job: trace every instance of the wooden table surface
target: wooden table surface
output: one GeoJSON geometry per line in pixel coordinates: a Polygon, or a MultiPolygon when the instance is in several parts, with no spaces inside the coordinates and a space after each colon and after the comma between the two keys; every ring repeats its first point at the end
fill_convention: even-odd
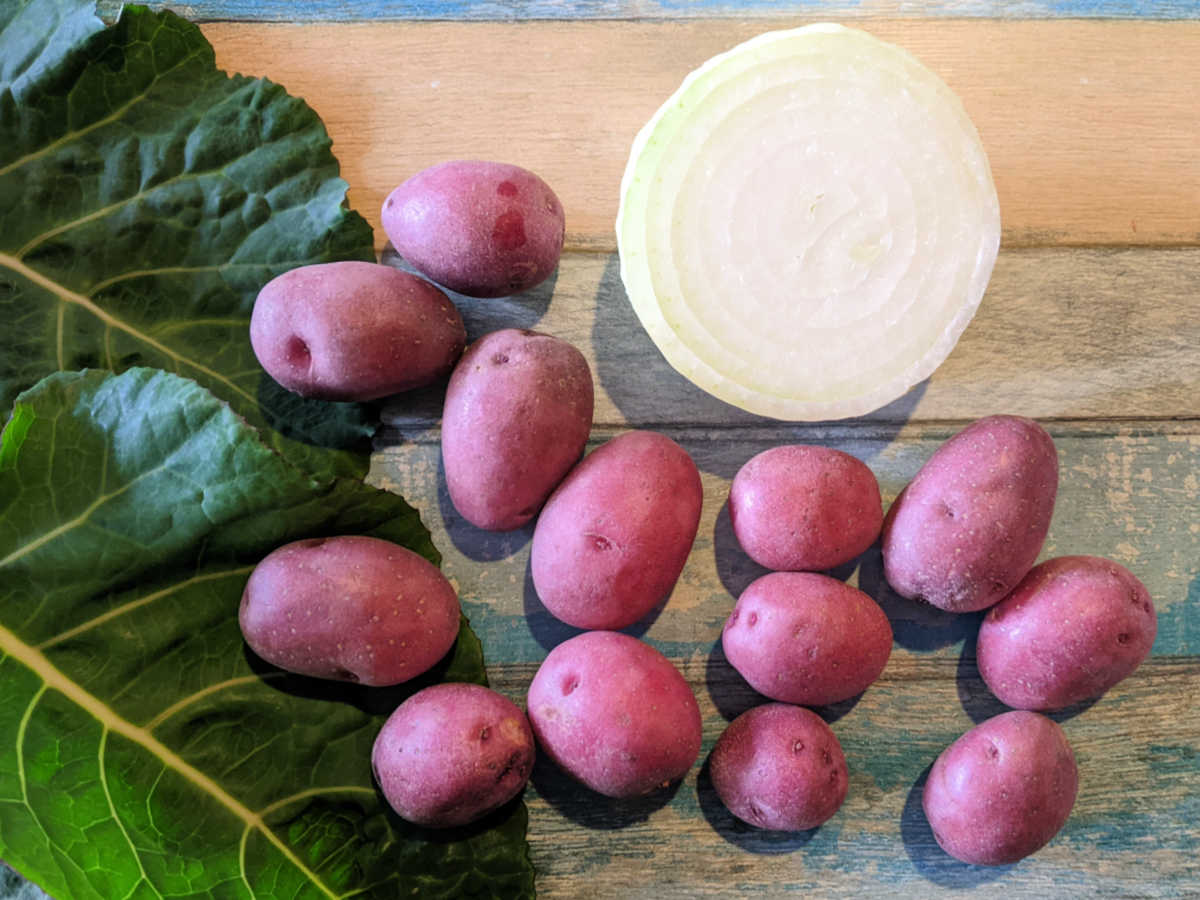
{"type": "MultiPolygon", "coordinates": [[[[526,796],[540,897],[739,897],[804,892],[833,896],[1118,897],[1200,897],[1200,512],[1200,21],[1200,6],[1181,0],[1030,0],[1021,4],[956,0],[928,4],[738,0],[399,0],[200,0],[180,10],[202,23],[222,68],[271,77],[310,102],[327,122],[354,204],[375,226],[385,192],[421,167],[448,158],[496,158],[532,167],[557,190],[567,210],[567,248],[555,279],[524,298],[462,302],[471,337],[504,326],[536,327],[572,341],[587,354],[598,387],[593,445],[631,426],[664,430],[691,451],[703,475],[705,502],[698,539],[670,602],[630,631],[667,653],[685,672],[701,704],[705,742],[701,761],[675,791],[642,802],[617,802],[586,793],[542,763],[526,796]],[[962,97],[990,155],[1004,219],[1003,247],[982,308],[946,364],[902,399],[863,419],[813,425],[774,422],[744,414],[701,393],[669,368],[636,322],[620,283],[613,231],[619,180],[634,133],[691,68],[710,56],[764,30],[826,19],[847,21],[912,50],[962,97]],[[748,457],[777,443],[818,442],[852,452],[873,467],[888,503],[940,442],[973,418],[996,412],[1034,416],[1052,432],[1060,454],[1061,486],[1045,556],[1086,553],[1112,557],[1142,577],[1158,605],[1159,633],[1152,656],[1137,673],[1097,702],[1059,718],[1078,756],[1082,786],[1066,830],[1043,851],[1012,867],[962,866],[937,849],[919,806],[925,770],[943,747],[973,724],[1003,710],[978,679],[972,647],[980,616],[950,616],[901,600],[883,582],[877,548],[840,573],[880,601],[895,626],[895,648],[881,680],[857,700],[824,711],[844,746],[851,773],[848,799],[836,818],[812,833],[769,834],[738,823],[721,807],[701,764],[728,720],[760,700],[722,658],[718,635],[737,594],[762,571],[739,551],[725,505],[730,479],[748,457]]],[[[390,404],[371,475],[421,508],[484,648],[493,685],[519,701],[547,650],[572,633],[541,608],[527,575],[531,528],[504,536],[482,533],[460,520],[449,503],[439,465],[437,391],[390,404]]]]}

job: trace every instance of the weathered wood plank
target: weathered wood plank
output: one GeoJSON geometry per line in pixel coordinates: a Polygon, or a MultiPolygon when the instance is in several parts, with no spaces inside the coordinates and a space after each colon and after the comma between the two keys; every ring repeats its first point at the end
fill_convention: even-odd
{"type": "MultiPolygon", "coordinates": [[[[427,165],[449,158],[492,158],[517,162],[541,173],[560,195],[567,213],[569,247],[611,250],[620,179],[634,134],[689,71],[708,57],[772,26],[761,21],[706,20],[681,22],[387,23],[327,25],[209,24],[203,29],[216,48],[218,64],[229,70],[268,76],[308,99],[327,123],[350,188],[350,201],[377,227],[379,207],[390,188],[427,165]]],[[[885,20],[871,18],[860,25],[913,51],[960,94],[988,149],[1000,197],[1006,244],[1192,244],[1200,242],[1200,117],[1193,114],[1200,87],[1200,22],[885,20]]]]}
{"type": "MultiPolygon", "coordinates": [[[[981,870],[959,865],[936,849],[919,810],[919,778],[942,747],[975,722],[1004,710],[985,689],[973,664],[973,640],[981,615],[953,616],[896,597],[883,581],[877,548],[836,573],[876,597],[891,619],[897,641],[884,676],[858,700],[826,710],[843,742],[852,771],[851,796],[838,818],[812,835],[769,835],[738,824],[721,808],[699,767],[672,794],[633,804],[606,801],[574,786],[543,762],[533,781],[530,834],[542,897],[576,897],[582,883],[594,897],[762,895],[791,888],[819,889],[823,896],[862,896],[866,891],[924,898],[975,885],[986,896],[1046,897],[1069,889],[1083,895],[1177,896],[1200,878],[1200,722],[1193,713],[1200,696],[1200,530],[1195,513],[1200,491],[1200,429],[1195,422],[1106,425],[1087,422],[1050,424],[1062,461],[1059,498],[1044,556],[1086,552],[1123,561],[1147,583],[1159,612],[1160,630],[1152,658],[1132,678],[1064,723],[1078,755],[1083,786],[1075,813],[1064,834],[1047,849],[1010,870],[981,870]]],[[[544,654],[577,631],[554,620],[539,604],[527,570],[532,527],[501,536],[476,530],[457,515],[446,495],[435,432],[423,431],[412,441],[391,432],[376,457],[372,479],[402,493],[421,510],[486,652],[493,684],[519,702],[544,654]]],[[[732,534],[725,505],[730,479],[744,460],[770,445],[808,437],[790,427],[718,430],[668,428],[700,465],[706,496],[698,538],[671,599],[629,631],[656,646],[680,665],[702,704],[706,754],[728,720],[760,700],[728,666],[719,649],[720,629],[739,592],[763,571],[744,556],[732,534]]],[[[818,429],[814,439],[858,455],[872,466],[889,503],[953,426],[909,424],[895,432],[818,429]]],[[[614,432],[603,428],[593,444],[614,432]]]]}
{"type": "MultiPolygon", "coordinates": [[[[855,0],[314,0],[300,4],[286,0],[197,0],[181,7],[188,17],[200,21],[235,20],[285,22],[313,22],[379,20],[503,20],[745,18],[792,20],[799,18],[922,17],[969,17],[1038,19],[1083,18],[1186,19],[1198,17],[1196,7],[1187,0],[1026,0],[1017,4],[1000,0],[939,0],[918,4],[895,0],[875,0],[867,5],[855,0]]],[[[101,14],[113,18],[119,9],[118,0],[100,0],[101,14]]],[[[155,0],[146,5],[181,9],[179,4],[155,0]]]]}
{"type": "MultiPolygon", "coordinates": [[[[967,420],[1002,411],[1045,419],[1153,419],[1200,416],[1200,250],[1072,249],[1003,250],[979,311],[948,360],[930,378],[890,405],[854,423],[894,424],[912,420],[967,420]]],[[[457,299],[472,337],[503,327],[537,328],[571,341],[586,354],[597,384],[596,422],[603,426],[652,425],[668,417],[676,424],[729,427],[761,425],[770,421],[745,413],[707,395],[671,369],[640,326],[623,292],[616,255],[566,254],[554,279],[524,296],[500,300],[457,299]]],[[[442,393],[437,390],[396,399],[385,412],[385,419],[412,430],[439,418],[442,393]]]]}

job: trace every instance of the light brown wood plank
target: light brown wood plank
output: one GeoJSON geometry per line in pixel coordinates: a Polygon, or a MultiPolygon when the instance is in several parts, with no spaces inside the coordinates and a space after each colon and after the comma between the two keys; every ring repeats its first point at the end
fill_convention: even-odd
{"type": "MultiPolygon", "coordinates": [[[[384,23],[334,25],[208,24],[203,27],[225,69],[269,77],[308,99],[326,121],[351,189],[350,202],[378,227],[378,210],[388,191],[415,171],[444,159],[470,157],[511,160],[541,173],[559,194],[567,211],[568,244],[575,248],[611,250],[619,184],[633,135],[690,70],[710,56],[779,23],[701,20],[684,22],[384,23]]],[[[1007,245],[1082,244],[1195,244],[1200,240],[1200,121],[1194,107],[1200,91],[1200,22],[931,20],[864,20],[855,23],[912,51],[958,91],[981,133],[997,181],[1007,245]]]]}
{"type": "MultiPolygon", "coordinates": [[[[980,310],[947,361],[927,380],[893,403],[859,421],[882,423],[936,420],[967,420],[1002,411],[1044,419],[1073,418],[1143,419],[1200,416],[1200,249],[1113,249],[1045,248],[1002,251],[980,310]]],[[[671,423],[722,426],[759,424],[769,421],[739,411],[701,391],[671,369],[640,326],[626,298],[615,255],[572,253],[565,255],[554,280],[528,294],[504,300],[457,299],[471,338],[502,327],[536,328],[571,341],[586,354],[597,385],[595,422],[607,426],[671,423]]],[[[440,417],[442,392],[439,387],[423,394],[400,396],[390,403],[384,419],[413,429],[440,417]]]]}

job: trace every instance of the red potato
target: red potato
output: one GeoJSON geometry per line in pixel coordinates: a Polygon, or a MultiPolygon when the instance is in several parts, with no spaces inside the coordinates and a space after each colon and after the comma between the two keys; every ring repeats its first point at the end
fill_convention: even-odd
{"type": "Polygon", "coordinates": [[[962,735],[938,757],[932,768],[923,792],[923,807],[937,842],[947,853],[968,864],[1001,865],[1015,862],[1041,849],[1060,831],[1071,813],[1079,786],[1075,757],[1060,727],[1047,717],[1029,711],[1013,711],[991,718],[962,735]]]}
{"type": "Polygon", "coordinates": [[[814,713],[801,707],[775,703],[753,708],[736,718],[721,735],[710,756],[710,768],[714,789],[727,808],[740,819],[758,827],[771,830],[798,831],[817,827],[832,817],[843,804],[848,788],[848,770],[841,744],[827,724],[814,713]]]}
{"type": "Polygon", "coordinates": [[[1058,479],[1057,453],[1050,435],[1033,420],[1010,416],[993,416],[976,421],[938,448],[893,504],[883,522],[882,553],[886,580],[901,597],[923,600],[943,610],[962,613],[988,608],[1008,594],[1032,567],[1046,539],[1055,502],[1058,479]]]}
{"type": "Polygon", "coordinates": [[[793,445],[772,448],[751,458],[739,471],[731,484],[729,508],[732,527],[740,545],[756,563],[776,571],[823,571],[850,561],[868,549],[879,535],[883,517],[879,486],[870,468],[851,455],[821,446],[793,445]]]}
{"type": "Polygon", "coordinates": [[[454,645],[459,630],[460,608],[455,590],[436,567],[418,554],[387,541],[361,535],[295,541],[273,551],[255,567],[246,585],[239,610],[239,622],[248,646],[266,662],[299,674],[376,686],[391,685],[412,679],[434,666],[454,645]]]}
{"type": "Polygon", "coordinates": [[[411,274],[386,266],[356,260],[299,267],[274,278],[259,293],[251,316],[250,339],[257,358],[267,373],[285,388],[300,395],[328,400],[367,401],[428,385],[449,373],[464,349],[466,336],[462,318],[452,302],[435,286],[411,274]]]}
{"type": "Polygon", "coordinates": [[[462,160],[442,163],[417,173],[391,192],[382,208],[382,224],[395,249],[418,270],[446,288],[473,297],[499,297],[520,292],[538,285],[553,272],[558,263],[564,239],[565,220],[562,205],[550,187],[535,174],[517,166],[495,162],[462,160]]]}
{"type": "Polygon", "coordinates": [[[860,694],[881,675],[890,655],[893,633],[887,616],[870,596],[836,579],[815,573],[777,572],[759,577],[744,590],[723,628],[722,645],[726,658],[756,691],[774,700],[802,705],[822,705],[838,702],[860,694]]]}
{"type": "Polygon", "coordinates": [[[557,618],[575,627],[591,629],[619,629],[638,621],[670,593],[683,568],[697,532],[703,495],[699,472],[687,451],[665,436],[648,430],[620,434],[591,453],[566,477],[543,508],[533,536],[531,552],[531,576],[541,602],[557,618]]]}
{"type": "Polygon", "coordinates": [[[535,757],[533,734],[523,712],[507,698],[479,684],[445,683],[429,687],[408,698],[389,717],[373,743],[372,765],[376,780],[392,808],[405,820],[431,828],[455,827],[473,822],[512,799],[527,785],[535,757]]]}
{"type": "Polygon", "coordinates": [[[1010,595],[990,609],[978,633],[977,658],[980,673],[991,691],[1006,705],[1021,709],[1056,710],[1102,694],[1132,673],[1149,654],[1157,632],[1157,616],[1147,589],[1131,572],[1113,561],[1091,556],[1068,556],[1049,560],[1033,568],[1010,595]]]}
{"type": "Polygon", "coordinates": [[[631,797],[646,794],[683,777],[698,757],[702,740],[700,710],[690,687],[672,663],[651,646],[618,632],[594,631],[575,636],[554,648],[543,662],[530,685],[527,698],[528,716],[540,746],[562,769],[593,790],[610,797],[631,797]]]}
{"type": "Polygon", "coordinates": [[[590,370],[582,353],[566,341],[529,331],[507,329],[484,336],[469,347],[452,374],[445,398],[442,431],[442,454],[448,491],[455,507],[470,523],[487,530],[512,530],[528,523],[583,453],[592,422],[594,391],[590,370]]]}

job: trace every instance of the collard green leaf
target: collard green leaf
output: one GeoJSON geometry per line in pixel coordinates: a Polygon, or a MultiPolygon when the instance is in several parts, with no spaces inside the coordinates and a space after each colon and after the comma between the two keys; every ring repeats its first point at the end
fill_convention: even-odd
{"type": "Polygon", "coordinates": [[[194,379],[228,402],[290,458],[317,474],[365,474],[373,419],[362,405],[306,401],[279,388],[260,368],[248,342],[248,321],[257,291],[272,277],[301,264],[340,259],[373,259],[373,237],[367,222],[344,207],[345,189],[323,125],[311,108],[268,80],[226,75],[215,67],[212,48],[196,27],[169,12],[127,6],[114,26],[105,29],[85,0],[0,0],[0,315],[8,326],[0,351],[0,409],[7,410],[16,394],[50,372],[97,366],[119,371],[134,365],[156,366],[194,379]]]}
{"type": "Polygon", "coordinates": [[[476,829],[431,836],[392,815],[371,780],[370,749],[381,722],[405,696],[432,679],[483,679],[478,643],[465,624],[455,653],[418,685],[373,689],[293,676],[267,666],[246,651],[236,620],[241,591],[254,563],[277,545],[293,539],[342,533],[374,533],[438,558],[416,513],[398,497],[355,480],[314,478],[271,450],[230,408],[193,382],[162,371],[134,368],[121,375],[96,372],[54,374],[20,396],[0,446],[0,856],[59,899],[190,896],[275,898],[529,896],[533,877],[524,843],[525,809],[516,802],[476,829]]]}

